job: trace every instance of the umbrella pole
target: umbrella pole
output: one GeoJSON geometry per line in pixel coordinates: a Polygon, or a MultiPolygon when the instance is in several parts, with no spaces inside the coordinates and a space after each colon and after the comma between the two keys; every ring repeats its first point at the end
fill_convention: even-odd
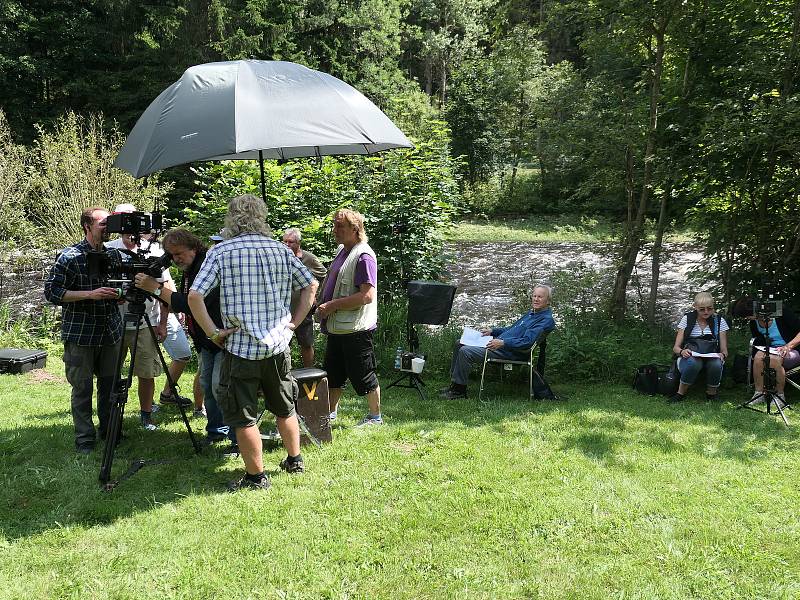
{"type": "Polygon", "coordinates": [[[262,199],[266,205],[265,181],[264,171],[263,152],[262,150],[259,150],[259,161],[260,173],[261,191],[262,199]]]}

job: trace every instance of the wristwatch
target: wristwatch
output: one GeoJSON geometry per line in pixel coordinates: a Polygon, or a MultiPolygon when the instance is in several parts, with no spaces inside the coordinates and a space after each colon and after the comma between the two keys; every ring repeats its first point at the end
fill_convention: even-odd
{"type": "Polygon", "coordinates": [[[161,297],[160,296],[165,283],[161,282],[160,281],[159,286],[156,290],[153,291],[153,295],[157,297],[161,297]]]}

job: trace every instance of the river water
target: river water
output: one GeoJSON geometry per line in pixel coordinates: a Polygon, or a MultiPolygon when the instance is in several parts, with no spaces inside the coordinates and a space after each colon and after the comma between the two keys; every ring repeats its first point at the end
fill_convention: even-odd
{"type": "MultiPolygon", "coordinates": [[[[506,321],[519,313],[519,291],[530,287],[531,281],[552,284],[554,280],[569,280],[570,273],[578,274],[590,270],[605,273],[596,295],[607,297],[613,277],[614,248],[611,244],[548,242],[457,242],[446,245],[446,252],[450,256],[446,279],[458,286],[451,319],[456,323],[478,325],[506,321]]],[[[690,307],[694,292],[702,288],[701,284],[689,282],[688,272],[703,259],[702,248],[684,243],[671,243],[665,245],[660,272],[657,313],[661,320],[672,321],[690,307]]],[[[651,258],[646,247],[638,257],[628,296],[630,314],[636,315],[641,305],[649,296],[651,280],[651,258]]],[[[558,295],[558,286],[554,287],[554,296],[558,295]]]]}

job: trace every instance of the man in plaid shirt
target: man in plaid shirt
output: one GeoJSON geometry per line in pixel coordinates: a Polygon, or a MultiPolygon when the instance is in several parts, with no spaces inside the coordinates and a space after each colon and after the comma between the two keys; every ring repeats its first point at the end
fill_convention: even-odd
{"type": "Polygon", "coordinates": [[[267,489],[270,485],[263,468],[262,441],[256,424],[259,411],[257,393],[263,391],[266,406],[275,416],[278,429],[288,456],[279,466],[287,472],[298,473],[304,470],[300,449],[299,426],[294,405],[295,385],[289,373],[291,368],[289,345],[294,330],[303,320],[311,306],[318,284],[309,271],[285,245],[272,239],[266,220],[267,209],[263,201],[250,194],[230,200],[225,222],[229,239],[211,248],[190,289],[188,301],[195,320],[212,342],[224,348],[217,400],[226,423],[235,429],[240,452],[246,468],[245,477],[228,485],[231,492],[243,488],[267,489]],[[218,285],[220,289],[221,315],[226,328],[221,330],[215,326],[205,306],[204,297],[218,285]],[[295,314],[290,313],[291,290],[302,290],[295,314]]]}
{"type": "Polygon", "coordinates": [[[45,284],[44,293],[47,300],[62,307],[62,335],[66,376],[72,388],[71,407],[76,436],[76,450],[82,454],[89,454],[94,448],[96,437],[92,414],[93,375],[97,375],[97,405],[100,438],[105,439],[110,413],[110,393],[115,373],[119,345],[122,334],[122,322],[117,306],[119,294],[115,288],[101,286],[101,281],[89,276],[87,253],[94,250],[103,250],[103,242],[108,240],[105,221],[110,212],[100,207],[92,207],[83,211],[80,222],[86,238],[60,253],[45,284]]]}

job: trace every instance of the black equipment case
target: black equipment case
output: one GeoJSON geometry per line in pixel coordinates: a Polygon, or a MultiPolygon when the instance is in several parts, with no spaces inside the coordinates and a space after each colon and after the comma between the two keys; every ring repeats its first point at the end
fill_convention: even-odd
{"type": "Polygon", "coordinates": [[[0,373],[18,374],[27,372],[36,369],[45,368],[47,356],[47,351],[37,350],[11,348],[9,349],[0,349],[0,373]]]}

